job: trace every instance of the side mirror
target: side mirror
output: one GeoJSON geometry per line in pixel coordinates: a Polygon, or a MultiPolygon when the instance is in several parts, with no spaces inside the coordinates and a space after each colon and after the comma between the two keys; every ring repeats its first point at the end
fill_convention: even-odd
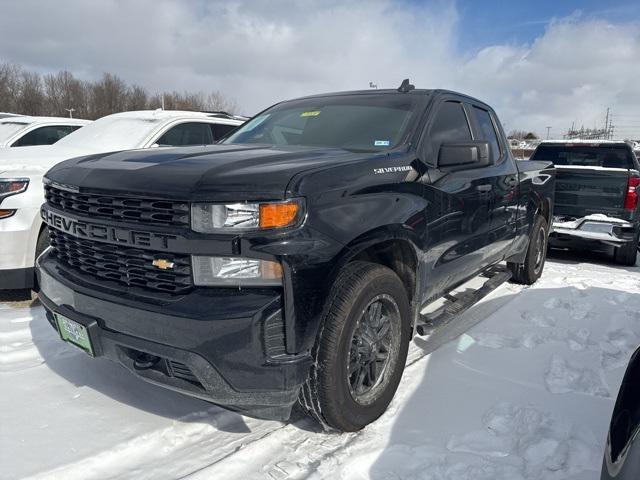
{"type": "Polygon", "coordinates": [[[478,141],[470,142],[448,143],[443,143],[440,147],[438,154],[437,167],[442,168],[455,167],[478,168],[490,165],[490,147],[488,142],[478,141]]]}

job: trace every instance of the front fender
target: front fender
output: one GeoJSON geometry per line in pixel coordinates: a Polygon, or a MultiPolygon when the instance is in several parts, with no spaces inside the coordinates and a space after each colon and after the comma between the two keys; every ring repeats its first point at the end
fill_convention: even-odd
{"type": "Polygon", "coordinates": [[[614,479],[620,480],[635,479],[640,471],[640,445],[638,437],[640,433],[640,391],[638,387],[640,383],[640,347],[632,356],[624,376],[613,411],[606,445],[601,477],[603,480],[614,479]]]}

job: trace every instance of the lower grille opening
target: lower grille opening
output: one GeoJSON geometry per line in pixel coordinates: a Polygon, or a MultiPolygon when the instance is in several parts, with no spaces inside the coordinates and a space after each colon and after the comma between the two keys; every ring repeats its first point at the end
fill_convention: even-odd
{"type": "Polygon", "coordinates": [[[286,356],[285,337],[285,327],[281,312],[279,310],[265,321],[264,330],[265,348],[268,357],[276,359],[280,357],[286,356]]]}
{"type": "Polygon", "coordinates": [[[182,379],[202,388],[202,384],[200,382],[188,366],[179,362],[173,360],[167,359],[167,363],[169,372],[171,376],[182,379]]]}
{"type": "Polygon", "coordinates": [[[133,366],[138,373],[144,376],[144,372],[151,370],[158,372],[169,378],[176,378],[187,382],[201,390],[205,390],[203,385],[196,376],[188,365],[182,363],[165,357],[161,357],[128,347],[119,346],[120,350],[133,361],[133,366]]]}

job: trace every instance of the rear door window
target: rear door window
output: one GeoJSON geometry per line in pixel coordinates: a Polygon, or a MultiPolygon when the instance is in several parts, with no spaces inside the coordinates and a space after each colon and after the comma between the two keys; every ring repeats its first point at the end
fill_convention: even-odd
{"type": "Polygon", "coordinates": [[[476,140],[483,140],[489,143],[491,150],[491,163],[496,163],[501,155],[501,151],[500,146],[493,121],[489,112],[481,108],[474,106],[473,109],[480,128],[479,136],[476,140]]]}
{"type": "Polygon", "coordinates": [[[59,126],[46,126],[34,129],[23,136],[12,144],[13,147],[45,145],[49,145],[53,144],[79,128],[79,125],[61,125],[59,126]]]}
{"type": "Polygon", "coordinates": [[[175,126],[163,134],[156,143],[161,146],[188,146],[207,145],[215,143],[212,131],[208,123],[194,122],[187,122],[175,126]]]}
{"type": "Polygon", "coordinates": [[[556,145],[543,145],[539,146],[531,158],[531,160],[539,160],[552,161],[555,165],[559,165],[583,167],[593,167],[626,169],[633,168],[633,162],[630,149],[623,146],[609,145],[582,145],[578,144],[556,145]]]}

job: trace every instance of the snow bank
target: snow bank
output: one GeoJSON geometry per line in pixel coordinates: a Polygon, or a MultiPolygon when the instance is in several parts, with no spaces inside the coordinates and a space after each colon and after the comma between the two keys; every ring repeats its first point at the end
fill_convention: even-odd
{"type": "Polygon", "coordinates": [[[0,304],[0,409],[4,414],[0,439],[0,478],[77,479],[256,479],[283,480],[308,478],[315,479],[549,480],[597,478],[610,415],[627,360],[640,341],[640,268],[621,268],[602,261],[585,262],[583,256],[563,256],[549,259],[543,278],[533,287],[504,285],[447,327],[411,345],[407,370],[388,412],[361,432],[344,434],[322,432],[311,420],[298,416],[287,424],[250,419],[143,382],[107,360],[94,359],[60,342],[37,303],[29,306],[0,304]]]}

